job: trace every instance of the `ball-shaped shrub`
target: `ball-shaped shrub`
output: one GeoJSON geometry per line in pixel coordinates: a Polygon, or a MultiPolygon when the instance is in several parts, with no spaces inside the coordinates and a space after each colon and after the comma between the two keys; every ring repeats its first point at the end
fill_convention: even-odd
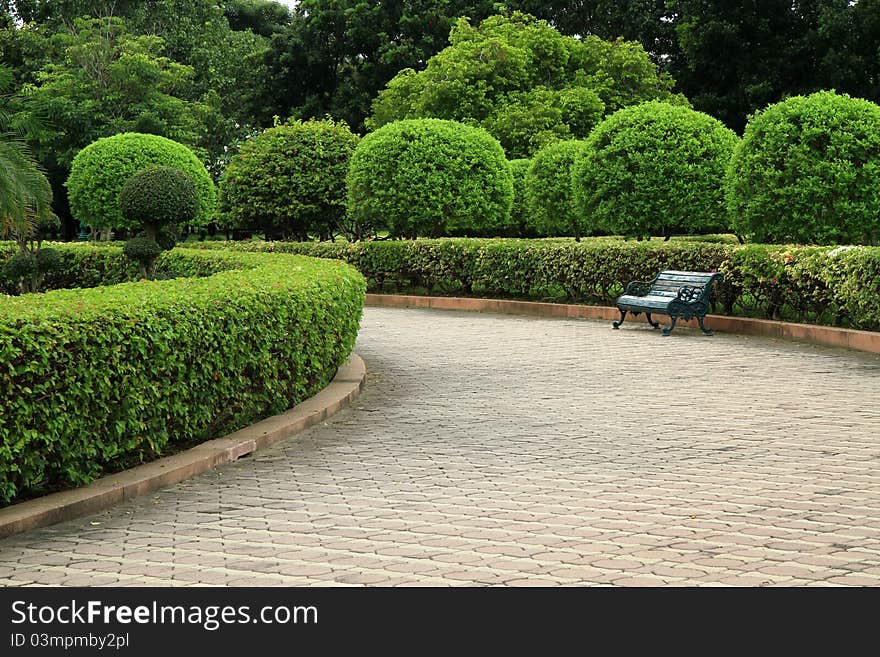
{"type": "Polygon", "coordinates": [[[559,142],[546,146],[535,154],[527,175],[528,218],[531,229],[537,234],[543,236],[572,236],[579,238],[583,233],[583,226],[574,207],[571,182],[573,165],[577,156],[584,147],[584,142],[577,140],[559,142]]]}
{"type": "Polygon", "coordinates": [[[531,159],[515,159],[509,161],[513,182],[513,201],[508,226],[508,230],[504,231],[505,236],[514,237],[526,236],[529,232],[527,193],[526,183],[528,171],[531,165],[531,159]]]}
{"type": "Polygon", "coordinates": [[[182,144],[160,136],[136,133],[123,133],[95,141],[78,153],[73,162],[67,184],[72,215],[82,224],[95,229],[137,228],[140,224],[124,219],[118,202],[124,184],[135,174],[153,166],[168,166],[182,171],[192,179],[198,191],[199,211],[191,226],[205,225],[213,219],[216,195],[214,185],[206,168],[191,150],[182,144]]]}
{"type": "Polygon", "coordinates": [[[513,195],[512,175],[501,144],[484,130],[452,121],[433,119],[416,119],[387,124],[364,138],[353,155],[348,175],[348,211],[355,222],[384,227],[394,236],[493,235],[508,221],[513,195]]]}
{"type": "Polygon", "coordinates": [[[780,243],[792,242],[826,244],[839,243],[876,244],[880,239],[880,105],[828,90],[805,96],[796,96],[768,107],[752,116],[731,161],[727,179],[727,202],[737,230],[757,241],[780,243]]]}
{"type": "Polygon", "coordinates": [[[123,218],[130,224],[141,225],[156,233],[161,226],[177,224],[190,224],[199,213],[198,189],[192,179],[181,170],[165,166],[149,167],[135,174],[126,182],[120,194],[119,203],[123,218]]]}
{"type": "Polygon", "coordinates": [[[286,237],[296,236],[303,237],[310,233],[325,237],[335,230],[345,211],[345,180],[350,158],[360,138],[353,134],[346,123],[329,120],[313,120],[304,122],[296,121],[269,129],[245,143],[238,154],[231,159],[219,182],[222,220],[227,226],[245,229],[266,230],[270,233],[280,233],[286,237]]]}
{"type": "Polygon", "coordinates": [[[619,110],[598,124],[586,141],[586,147],[578,157],[573,169],[572,182],[576,209],[594,226],[610,233],[644,237],[682,232],[693,233],[710,233],[728,229],[724,189],[725,173],[738,137],[715,118],[687,107],[652,101],[619,110]]]}
{"type": "Polygon", "coordinates": [[[123,254],[140,265],[140,272],[143,277],[149,277],[152,272],[153,263],[161,254],[163,250],[161,246],[151,237],[144,235],[139,235],[126,241],[123,246],[123,254]]]}

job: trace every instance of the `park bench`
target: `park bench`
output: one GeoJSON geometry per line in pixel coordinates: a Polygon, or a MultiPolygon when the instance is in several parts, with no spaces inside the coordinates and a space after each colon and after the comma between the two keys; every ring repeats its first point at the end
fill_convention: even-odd
{"type": "Polygon", "coordinates": [[[618,329],[623,322],[628,312],[636,316],[644,312],[649,323],[655,330],[661,326],[658,322],[653,321],[652,314],[657,313],[669,316],[672,324],[661,332],[667,337],[674,328],[678,319],[690,320],[696,316],[700,329],[707,335],[711,335],[712,331],[704,326],[704,318],[709,308],[709,298],[713,282],[723,279],[720,273],[685,272],[668,270],[662,271],[650,282],[635,281],[629,283],[624,294],[617,299],[616,305],[621,314],[620,320],[613,322],[613,328],[618,329]]]}

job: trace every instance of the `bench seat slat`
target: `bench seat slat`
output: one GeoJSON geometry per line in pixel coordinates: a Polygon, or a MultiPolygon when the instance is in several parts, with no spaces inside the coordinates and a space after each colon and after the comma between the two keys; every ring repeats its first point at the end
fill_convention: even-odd
{"type": "Polygon", "coordinates": [[[670,302],[675,297],[660,296],[650,295],[641,297],[632,295],[623,295],[617,299],[617,306],[643,307],[648,308],[666,309],[670,302]]]}

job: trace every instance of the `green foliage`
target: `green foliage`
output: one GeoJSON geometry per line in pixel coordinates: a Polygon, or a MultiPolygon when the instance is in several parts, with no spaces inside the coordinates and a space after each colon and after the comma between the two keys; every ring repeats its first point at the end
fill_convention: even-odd
{"type": "Polygon", "coordinates": [[[536,234],[544,236],[573,236],[577,238],[584,234],[585,226],[573,205],[572,192],[572,168],[577,155],[584,149],[584,141],[565,141],[553,144],[539,151],[534,156],[527,177],[528,224],[536,234]]]}
{"type": "Polygon", "coordinates": [[[68,170],[77,152],[96,139],[122,132],[145,132],[162,135],[192,145],[199,141],[201,128],[200,121],[210,109],[206,106],[185,98],[181,92],[189,83],[194,73],[192,68],[163,56],[164,41],[156,35],[130,35],[125,22],[119,18],[96,19],[76,18],[72,31],[62,30],[53,37],[53,50],[57,53],[36,75],[36,83],[28,92],[36,112],[46,117],[49,127],[37,137],[37,154],[48,168],[68,170]]]}
{"type": "Polygon", "coordinates": [[[500,144],[483,130],[454,122],[435,119],[423,119],[396,122],[383,127],[363,139],[352,157],[348,178],[348,213],[357,224],[386,227],[392,236],[493,235],[504,229],[509,219],[513,195],[512,175],[500,144]]]}
{"type": "MultiPolygon", "coordinates": [[[[163,254],[157,268],[168,280],[63,290],[6,299],[0,302],[0,423],[0,504],[23,496],[83,484],[104,473],[159,455],[171,448],[211,439],[287,409],[324,387],[349,355],[356,338],[363,303],[364,279],[345,264],[284,255],[214,253],[178,249],[163,254]]],[[[62,258],[85,267],[82,284],[93,280],[90,261],[115,262],[108,271],[124,264],[120,248],[61,246],[62,258]]]]}
{"type": "Polygon", "coordinates": [[[880,103],[880,64],[876,44],[880,42],[880,0],[813,0],[809,1],[767,0],[744,2],[707,2],[703,0],[578,0],[509,0],[506,5],[546,19],[565,35],[592,34],[608,40],[619,37],[640,42],[655,62],[677,81],[677,89],[688,97],[696,109],[711,114],[741,134],[748,115],[757,109],[790,96],[831,88],[880,103]]]}
{"type": "Polygon", "coordinates": [[[12,236],[25,251],[28,242],[38,235],[39,229],[54,218],[51,208],[52,190],[49,182],[41,168],[34,160],[30,150],[24,141],[23,127],[15,124],[12,114],[20,99],[7,93],[13,83],[13,74],[9,68],[0,65],[0,239],[12,236]]]}
{"type": "Polygon", "coordinates": [[[200,209],[198,191],[191,177],[181,170],[165,166],[157,166],[145,169],[133,175],[124,185],[119,197],[120,210],[125,221],[131,225],[140,225],[158,228],[166,225],[189,224],[195,219],[200,209]]]}
{"type": "Polygon", "coordinates": [[[591,225],[611,233],[642,237],[671,234],[677,232],[700,233],[723,232],[728,226],[724,196],[724,175],[737,140],[736,135],[712,117],[685,107],[654,101],[618,111],[606,119],[593,131],[574,167],[572,180],[576,207],[591,225]]]}
{"type": "Polygon", "coordinates": [[[456,239],[344,243],[223,242],[198,245],[209,249],[284,252],[343,260],[357,268],[367,278],[369,291],[527,299],[543,301],[612,305],[630,280],[649,280],[661,269],[724,272],[724,281],[714,288],[713,312],[742,316],[764,317],[880,331],[880,247],[812,247],[740,244],[676,239],[666,242],[636,242],[604,237],[576,241],[565,239],[456,239]]]}
{"type": "Polygon", "coordinates": [[[96,229],[137,228],[139,223],[123,217],[119,205],[120,192],[127,181],[135,174],[150,167],[163,166],[179,169],[192,179],[198,189],[199,211],[191,225],[203,226],[213,219],[216,190],[208,172],[192,151],[185,146],[160,136],[134,133],[125,133],[97,140],[85,148],[75,157],[67,183],[72,213],[83,225],[96,229]]]}
{"type": "Polygon", "coordinates": [[[346,124],[329,120],[293,122],[269,129],[245,143],[238,154],[232,158],[219,183],[222,213],[226,224],[235,227],[278,232],[287,237],[297,236],[303,238],[309,233],[327,237],[337,230],[345,209],[345,180],[350,158],[359,141],[346,124]]]}
{"type": "Polygon", "coordinates": [[[272,36],[271,50],[266,59],[269,87],[262,104],[269,116],[291,114],[300,118],[331,116],[344,120],[358,132],[362,132],[364,119],[370,112],[370,104],[381,88],[404,68],[421,68],[430,57],[446,46],[450,29],[462,15],[479,20],[492,13],[495,0],[416,0],[408,2],[372,2],[365,0],[300,0],[293,10],[292,21],[272,36]]]}
{"type": "Polygon", "coordinates": [[[543,146],[556,140],[585,137],[603,114],[647,99],[661,99],[685,103],[684,98],[671,94],[672,80],[658,73],[640,44],[620,40],[608,42],[592,36],[582,40],[563,36],[546,23],[516,12],[509,15],[492,16],[475,28],[466,20],[460,20],[450,34],[450,46],[431,58],[423,72],[406,69],[400,72],[374,102],[374,114],[366,125],[373,128],[404,118],[433,117],[469,122],[483,126],[501,141],[509,157],[527,157],[543,146]]]}
{"type": "Polygon", "coordinates": [[[140,267],[141,276],[145,278],[151,275],[154,261],[161,255],[163,249],[154,238],[146,235],[140,235],[132,238],[126,241],[123,247],[123,254],[128,258],[138,263],[140,267]]]}
{"type": "Polygon", "coordinates": [[[529,214],[527,194],[527,175],[532,161],[528,159],[514,159],[509,162],[511,172],[513,179],[513,200],[507,237],[521,237],[529,234],[529,214]]]}
{"type": "Polygon", "coordinates": [[[727,179],[727,201],[737,229],[758,241],[830,244],[876,244],[880,241],[880,108],[872,102],[826,91],[803,97],[793,97],[755,114],[750,120],[741,143],[734,153],[727,179]]]}

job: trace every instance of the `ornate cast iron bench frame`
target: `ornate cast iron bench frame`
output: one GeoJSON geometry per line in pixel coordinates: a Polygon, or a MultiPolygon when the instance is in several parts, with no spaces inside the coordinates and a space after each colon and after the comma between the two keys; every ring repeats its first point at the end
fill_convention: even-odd
{"type": "Polygon", "coordinates": [[[660,272],[651,282],[634,281],[629,283],[624,294],[617,299],[616,305],[621,314],[620,320],[613,322],[613,328],[618,329],[625,319],[628,312],[636,316],[644,312],[648,322],[654,329],[660,328],[660,323],[653,321],[652,313],[665,314],[671,318],[671,325],[662,331],[663,336],[668,336],[674,328],[678,319],[689,320],[696,317],[700,328],[706,335],[711,335],[712,331],[704,326],[704,318],[708,311],[712,284],[723,279],[721,273],[688,272],[668,270],[660,272]]]}

